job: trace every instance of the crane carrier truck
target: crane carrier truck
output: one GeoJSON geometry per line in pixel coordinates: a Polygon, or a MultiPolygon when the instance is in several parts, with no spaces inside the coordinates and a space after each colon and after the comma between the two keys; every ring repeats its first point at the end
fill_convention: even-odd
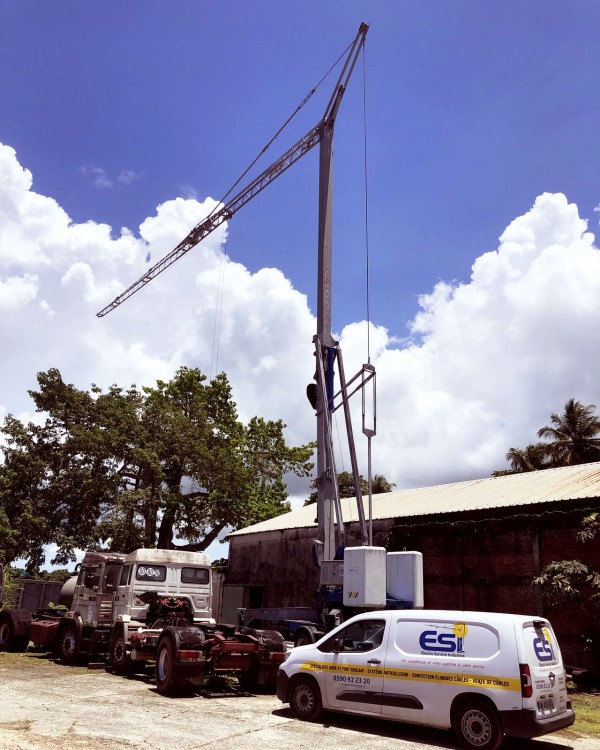
{"type": "Polygon", "coordinates": [[[86,552],[77,575],[65,582],[59,598],[59,606],[30,611],[26,609],[7,608],[0,611],[0,650],[25,651],[29,644],[56,653],[62,664],[74,665],[83,658],[99,655],[108,656],[112,670],[119,675],[145,669],[149,661],[154,663],[158,691],[165,695],[202,685],[212,676],[235,675],[244,689],[254,690],[261,686],[274,689],[278,666],[284,659],[285,643],[280,633],[216,623],[211,614],[211,577],[210,562],[207,554],[176,550],[139,549],[126,555],[112,552],[86,552]]]}

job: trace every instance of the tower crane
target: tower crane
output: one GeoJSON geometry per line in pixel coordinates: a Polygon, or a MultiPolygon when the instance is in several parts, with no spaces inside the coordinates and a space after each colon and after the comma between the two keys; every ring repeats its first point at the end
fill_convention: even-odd
{"type": "Polygon", "coordinates": [[[318,281],[317,308],[317,331],[314,337],[316,366],[315,381],[306,390],[317,416],[317,510],[318,536],[315,544],[321,587],[341,585],[342,574],[340,552],[345,545],[344,528],[337,482],[332,437],[332,413],[343,407],[358,510],[361,543],[367,545],[368,539],[348,399],[360,389],[363,394],[363,430],[370,438],[375,430],[364,427],[364,396],[366,383],[371,382],[374,395],[375,369],[369,362],[346,383],[340,347],[332,337],[331,324],[332,248],[332,164],[334,127],[337,114],[360,52],[364,45],[369,26],[362,22],[350,46],[340,74],[321,120],[291,147],[226,203],[217,208],[193,228],[177,246],[96,315],[102,318],[140,290],[210,234],[312,149],[319,144],[318,281]],[[337,364],[340,389],[334,392],[334,371],[337,364]]]}

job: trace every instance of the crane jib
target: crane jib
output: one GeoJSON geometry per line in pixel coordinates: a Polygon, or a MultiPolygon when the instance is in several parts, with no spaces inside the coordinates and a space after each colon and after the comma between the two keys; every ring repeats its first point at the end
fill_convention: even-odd
{"type": "Polygon", "coordinates": [[[151,268],[138,280],[117,297],[107,306],[97,313],[97,317],[102,317],[120,305],[186,253],[244,205],[321,141],[323,133],[327,130],[331,134],[336,116],[359,53],[364,43],[369,26],[362,22],[352,45],[321,121],[258,176],[223,207],[199,223],[177,247],[151,268]]]}

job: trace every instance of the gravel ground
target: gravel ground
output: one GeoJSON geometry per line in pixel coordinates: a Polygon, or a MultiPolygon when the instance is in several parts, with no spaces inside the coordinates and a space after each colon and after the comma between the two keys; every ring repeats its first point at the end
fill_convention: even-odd
{"type": "MultiPolygon", "coordinates": [[[[71,668],[59,665],[45,655],[35,653],[19,654],[0,653],[0,750],[172,750],[250,750],[254,747],[282,750],[325,747],[329,750],[384,750],[447,750],[458,747],[451,733],[383,721],[329,714],[314,724],[300,722],[272,695],[248,695],[225,689],[218,693],[201,693],[187,697],[168,698],[158,695],[151,675],[122,678],[108,673],[102,664],[71,668]]],[[[505,750],[600,750],[600,739],[576,737],[575,731],[532,741],[506,740],[505,750]]]]}

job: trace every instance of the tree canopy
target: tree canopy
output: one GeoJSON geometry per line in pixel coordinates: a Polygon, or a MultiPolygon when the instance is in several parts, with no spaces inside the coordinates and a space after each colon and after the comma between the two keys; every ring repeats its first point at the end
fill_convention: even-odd
{"type": "Polygon", "coordinates": [[[584,405],[572,397],[565,405],[562,413],[551,413],[550,418],[551,424],[540,428],[536,434],[543,442],[530,443],[526,448],[509,448],[505,458],[511,464],[511,469],[494,472],[494,475],[531,471],[549,468],[587,463],[600,460],[600,418],[595,413],[595,404],[584,405]]]}
{"type": "MultiPolygon", "coordinates": [[[[337,474],[338,491],[341,498],[354,497],[355,495],[354,481],[352,472],[344,471],[337,474]]],[[[383,475],[376,474],[372,479],[371,486],[373,494],[391,492],[396,485],[388,481],[383,475]]],[[[309,497],[303,505],[309,505],[317,502],[317,497],[316,480],[312,480],[311,487],[312,491],[309,497]]],[[[361,492],[364,496],[368,491],[368,483],[361,474],[359,477],[361,492]]]]}
{"type": "Polygon", "coordinates": [[[88,392],[66,383],[56,368],[38,374],[39,391],[29,391],[38,412],[46,414],[43,424],[23,423],[11,415],[4,420],[4,462],[0,467],[0,561],[7,563],[23,556],[34,571],[44,559],[44,546],[55,543],[58,550],[53,562],[64,564],[74,558],[74,549],[104,547],[125,552],[142,546],[203,551],[226,528],[236,529],[289,511],[284,475],[289,472],[306,477],[312,469],[313,444],[290,448],[285,442],[283,421],[268,421],[256,416],[246,424],[240,423],[227,376],[222,373],[209,382],[199,370],[181,367],[170,382],[158,381],[155,387],[123,389],[113,384],[106,393],[93,384],[88,392]]]}

